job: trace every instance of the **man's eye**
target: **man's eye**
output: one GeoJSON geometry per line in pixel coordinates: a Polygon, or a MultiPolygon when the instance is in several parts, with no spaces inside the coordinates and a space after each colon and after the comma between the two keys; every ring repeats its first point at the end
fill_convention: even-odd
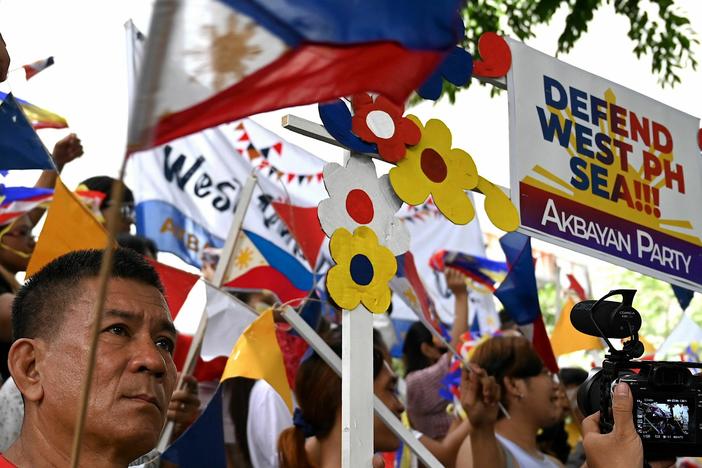
{"type": "Polygon", "coordinates": [[[156,345],[161,348],[172,354],[174,350],[174,344],[172,340],[168,338],[161,338],[156,341],[156,345]]]}
{"type": "Polygon", "coordinates": [[[120,336],[126,336],[127,334],[127,328],[121,325],[112,325],[106,329],[108,331],[113,334],[120,336]]]}

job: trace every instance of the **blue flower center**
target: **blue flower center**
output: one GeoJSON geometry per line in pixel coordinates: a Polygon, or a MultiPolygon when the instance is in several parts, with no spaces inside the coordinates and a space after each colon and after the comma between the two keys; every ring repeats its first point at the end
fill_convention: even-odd
{"type": "Polygon", "coordinates": [[[364,255],[360,254],[356,254],[351,260],[350,265],[350,274],[353,281],[361,286],[365,286],[371,283],[374,275],[373,265],[369,259],[364,255]]]}

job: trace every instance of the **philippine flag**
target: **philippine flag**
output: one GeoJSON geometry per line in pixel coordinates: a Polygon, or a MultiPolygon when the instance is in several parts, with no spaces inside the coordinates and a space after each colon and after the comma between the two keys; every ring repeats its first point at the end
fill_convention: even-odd
{"type": "Polygon", "coordinates": [[[240,289],[250,289],[259,290],[263,287],[272,291],[284,302],[305,297],[313,289],[314,281],[312,273],[298,260],[292,255],[265,238],[250,231],[244,229],[239,238],[237,248],[229,270],[225,276],[225,286],[240,289]]]}
{"type": "Polygon", "coordinates": [[[8,224],[24,214],[41,205],[49,203],[53,196],[53,189],[22,187],[7,187],[0,184],[0,226],[8,224]]]}
{"type": "Polygon", "coordinates": [[[394,293],[398,295],[427,327],[432,327],[440,333],[442,333],[442,328],[435,310],[434,304],[425,287],[417,271],[412,253],[409,251],[397,257],[397,272],[395,277],[391,280],[390,285],[394,293]]]}
{"type": "Polygon", "coordinates": [[[459,0],[412,0],[404,2],[393,0],[355,0],[351,2],[307,0],[156,0],[129,133],[129,146],[132,151],[162,144],[182,136],[247,116],[280,108],[322,101],[366,91],[380,93],[400,104],[423,83],[463,34],[458,12],[459,0]]]}
{"type": "Polygon", "coordinates": [[[495,261],[486,258],[461,252],[454,251],[438,250],[430,259],[430,266],[436,271],[443,272],[446,267],[456,268],[469,278],[471,287],[480,291],[494,293],[497,284],[504,280],[508,270],[507,263],[495,261]]]}
{"type": "Polygon", "coordinates": [[[25,75],[27,80],[33,77],[40,72],[44,70],[50,66],[54,64],[54,57],[50,55],[50,57],[25,65],[22,67],[25,71],[25,75]]]}

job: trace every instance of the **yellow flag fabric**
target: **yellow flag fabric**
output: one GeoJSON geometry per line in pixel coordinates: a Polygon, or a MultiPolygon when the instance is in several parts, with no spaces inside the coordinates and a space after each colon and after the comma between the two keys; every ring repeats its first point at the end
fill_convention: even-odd
{"type": "Polygon", "coordinates": [[[570,321],[570,313],[575,303],[572,297],[568,297],[562,308],[560,316],[551,336],[551,343],[555,356],[558,356],[576,351],[582,350],[601,349],[602,345],[598,338],[583,334],[575,329],[570,321]]]}
{"type": "Polygon", "coordinates": [[[237,341],[227,362],[221,380],[222,381],[235,377],[247,377],[253,379],[262,379],[269,383],[278,393],[282,397],[292,415],[292,393],[287,380],[283,359],[276,336],[272,308],[260,315],[242,334],[237,341]]]}
{"type": "Polygon", "coordinates": [[[69,190],[65,186],[59,178],[56,182],[54,196],[49,208],[46,220],[31,258],[26,273],[28,277],[35,273],[52,260],[71,251],[86,249],[104,249],[108,242],[108,234],[104,228],[76,196],[69,190]]]}
{"type": "Polygon", "coordinates": [[[644,346],[644,356],[652,355],[656,353],[656,347],[651,343],[644,337],[639,335],[639,340],[644,346]]]}

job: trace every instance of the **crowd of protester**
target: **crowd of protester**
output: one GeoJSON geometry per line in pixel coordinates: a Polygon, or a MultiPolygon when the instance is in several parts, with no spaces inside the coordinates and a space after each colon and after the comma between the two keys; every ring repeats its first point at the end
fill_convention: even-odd
{"type": "MultiPolygon", "coordinates": [[[[467,328],[469,312],[465,278],[457,271],[448,268],[445,280],[455,299],[455,317],[447,343],[440,341],[419,321],[410,327],[403,344],[403,363],[394,362],[380,333],[373,336],[373,392],[443,465],[459,467],[533,467],[586,466],[644,467],[642,444],[633,426],[631,392],[625,384],[616,385],[613,395],[614,431],[601,435],[596,414],[584,419],[574,404],[574,392],[588,374],[584,370],[562,369],[559,375],[550,373],[528,339],[512,329],[478,344],[462,372],[460,398],[456,405],[440,396],[439,391],[448,372],[451,355],[446,343],[456,350],[467,328]]],[[[0,467],[68,467],[89,340],[89,323],[97,292],[96,283],[102,257],[101,251],[78,251],[57,258],[20,285],[15,276],[26,269],[35,245],[33,229],[43,214],[39,208],[0,228],[0,467]]],[[[181,341],[173,324],[158,275],[145,258],[155,258],[158,250],[152,241],[131,235],[134,201],[129,191],[118,207],[121,215],[119,243],[108,286],[93,383],[81,448],[81,467],[168,466],[154,450],[166,421],[176,422],[176,439],[196,420],[216,387],[217,374],[199,382],[192,376],[186,376],[184,388],[176,389],[177,371],[173,356],[181,341]]],[[[279,394],[265,381],[238,377],[226,383],[223,411],[224,435],[228,466],[242,467],[338,467],[341,463],[341,380],[318,354],[299,346],[299,337],[284,346],[286,367],[294,372],[294,412],[292,416],[279,394]]],[[[403,449],[400,439],[376,416],[374,423],[374,466],[420,466],[419,462],[403,449]]],[[[59,170],[83,153],[79,137],[71,135],[58,142],[52,154],[59,170]]],[[[323,318],[316,328],[337,355],[341,353],[340,324],[323,318]]],[[[99,209],[116,208],[110,193],[113,179],[95,176],[83,182],[86,188],[106,194],[99,209]]],[[[272,297],[264,293],[250,293],[239,297],[254,309],[276,306],[272,297]]],[[[0,82],[6,77],[10,59],[0,35],[0,82]]],[[[52,187],[58,174],[48,170],[37,180],[37,187],[52,187]]]]}

